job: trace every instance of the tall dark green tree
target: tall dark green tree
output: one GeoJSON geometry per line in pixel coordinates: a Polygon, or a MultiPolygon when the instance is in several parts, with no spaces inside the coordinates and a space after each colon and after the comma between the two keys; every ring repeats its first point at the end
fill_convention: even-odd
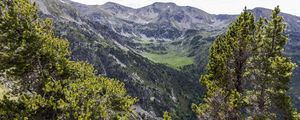
{"type": "Polygon", "coordinates": [[[263,32],[261,37],[263,41],[257,55],[255,56],[252,63],[254,68],[256,67],[255,71],[249,71],[256,75],[254,80],[258,83],[255,90],[259,92],[257,96],[257,107],[258,118],[265,118],[290,119],[294,119],[297,114],[296,110],[292,106],[291,98],[287,95],[288,87],[292,73],[296,66],[296,64],[292,63],[291,59],[283,55],[284,48],[287,42],[288,42],[288,38],[285,34],[286,25],[285,25],[283,17],[279,16],[280,10],[278,6],[272,11],[271,20],[265,20],[265,25],[263,25],[263,32]]]}
{"type": "Polygon", "coordinates": [[[75,62],[69,60],[70,54],[67,41],[54,36],[50,19],[43,20],[38,17],[36,6],[27,0],[0,0],[0,77],[4,78],[4,82],[11,84],[9,93],[0,103],[0,119],[90,119],[126,119],[130,117],[131,113],[131,105],[135,104],[135,99],[127,95],[124,84],[117,81],[103,77],[96,76],[94,68],[90,65],[84,62],[75,62]]]}
{"type": "Polygon", "coordinates": [[[293,107],[292,108],[291,100],[287,94],[288,84],[295,66],[295,64],[291,62],[290,58],[285,57],[283,54],[284,47],[288,39],[285,33],[285,25],[283,19],[279,14],[280,13],[279,6],[274,9],[270,21],[264,18],[260,18],[256,22],[253,14],[246,9],[229,28],[225,34],[218,37],[213,44],[210,50],[209,62],[207,67],[208,73],[202,76],[200,81],[207,87],[207,93],[202,104],[193,106],[194,111],[203,119],[296,119],[297,113],[293,107]]]}

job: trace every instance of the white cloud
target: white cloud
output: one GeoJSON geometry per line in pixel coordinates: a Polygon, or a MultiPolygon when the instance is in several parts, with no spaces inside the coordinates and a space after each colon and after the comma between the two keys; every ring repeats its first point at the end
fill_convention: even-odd
{"type": "Polygon", "coordinates": [[[263,7],[267,8],[272,9],[276,6],[279,5],[282,11],[283,12],[295,15],[300,16],[300,0],[71,0],[73,1],[82,3],[92,5],[98,4],[99,5],[103,4],[107,2],[114,2],[123,5],[135,8],[143,7],[144,6],[149,5],[155,2],[173,2],[181,6],[191,6],[196,7],[205,11],[209,13],[216,14],[238,14],[242,11],[245,6],[248,8],[263,7]]]}

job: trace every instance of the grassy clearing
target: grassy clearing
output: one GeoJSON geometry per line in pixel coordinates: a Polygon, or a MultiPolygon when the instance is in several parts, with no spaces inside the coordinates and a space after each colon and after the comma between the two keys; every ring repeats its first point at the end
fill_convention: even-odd
{"type": "Polygon", "coordinates": [[[142,55],[147,58],[157,63],[159,63],[166,64],[166,65],[176,69],[180,69],[178,68],[188,65],[193,64],[194,61],[193,58],[184,56],[185,55],[180,55],[174,52],[171,52],[167,54],[163,54],[147,53],[143,53],[142,55]]]}

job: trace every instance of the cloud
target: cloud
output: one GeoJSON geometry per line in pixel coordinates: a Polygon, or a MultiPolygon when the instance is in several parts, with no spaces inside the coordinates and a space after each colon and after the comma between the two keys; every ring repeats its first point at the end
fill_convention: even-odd
{"type": "Polygon", "coordinates": [[[155,2],[173,2],[177,4],[178,5],[185,6],[189,6],[196,7],[205,11],[209,13],[216,14],[238,14],[242,11],[245,6],[250,9],[257,7],[263,7],[267,8],[272,9],[276,6],[279,5],[281,9],[283,12],[295,15],[300,16],[300,0],[73,0],[73,1],[82,3],[92,5],[98,4],[99,5],[103,4],[107,2],[113,2],[127,6],[135,8],[143,7],[144,6],[149,5],[155,2]]]}

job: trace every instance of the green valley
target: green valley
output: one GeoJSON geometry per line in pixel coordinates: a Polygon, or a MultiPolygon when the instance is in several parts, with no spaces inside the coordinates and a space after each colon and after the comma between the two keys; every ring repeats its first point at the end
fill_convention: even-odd
{"type": "Polygon", "coordinates": [[[166,65],[176,69],[178,69],[187,65],[189,65],[193,64],[193,60],[194,61],[192,57],[187,57],[174,52],[170,52],[170,53],[163,54],[151,53],[142,53],[143,56],[155,62],[159,63],[166,64],[166,65]]]}

